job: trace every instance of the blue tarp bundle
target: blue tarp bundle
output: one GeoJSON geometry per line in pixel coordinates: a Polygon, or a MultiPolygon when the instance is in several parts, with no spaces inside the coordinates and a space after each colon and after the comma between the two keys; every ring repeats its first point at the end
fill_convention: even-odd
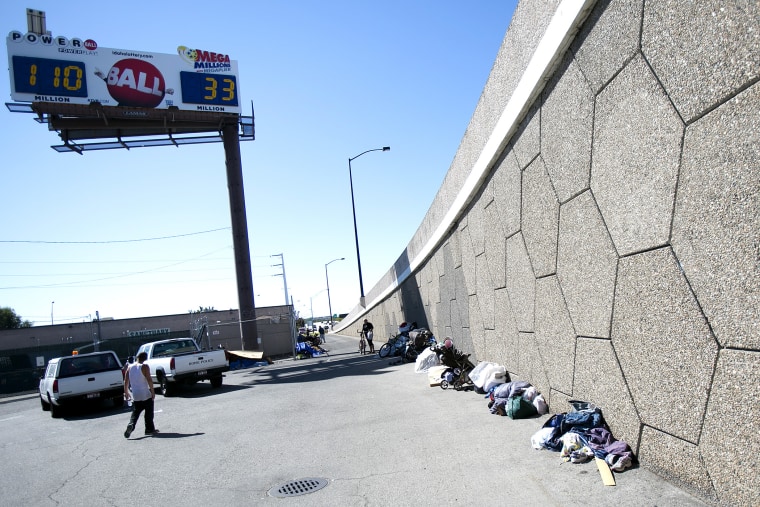
{"type": "Polygon", "coordinates": [[[311,356],[317,356],[321,354],[321,351],[315,349],[305,342],[297,342],[296,345],[296,353],[302,353],[307,354],[311,356]]]}

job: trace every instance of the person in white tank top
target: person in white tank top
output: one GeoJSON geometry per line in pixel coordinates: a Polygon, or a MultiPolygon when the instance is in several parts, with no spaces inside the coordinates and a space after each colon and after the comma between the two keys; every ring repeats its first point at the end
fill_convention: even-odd
{"type": "Polygon", "coordinates": [[[129,423],[124,434],[125,438],[128,438],[134,430],[140,415],[144,411],[145,435],[151,435],[158,432],[154,425],[154,405],[155,393],[149,367],[144,362],[147,358],[147,353],[143,352],[137,355],[137,362],[129,366],[126,371],[124,382],[124,388],[125,398],[133,400],[132,406],[133,408],[129,423]]]}

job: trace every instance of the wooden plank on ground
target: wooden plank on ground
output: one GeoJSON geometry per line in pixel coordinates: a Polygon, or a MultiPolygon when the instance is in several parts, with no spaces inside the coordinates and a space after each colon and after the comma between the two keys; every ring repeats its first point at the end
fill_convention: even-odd
{"type": "Polygon", "coordinates": [[[595,460],[604,484],[606,486],[615,486],[616,484],[614,477],[610,469],[608,464],[603,460],[597,457],[595,460]]]}

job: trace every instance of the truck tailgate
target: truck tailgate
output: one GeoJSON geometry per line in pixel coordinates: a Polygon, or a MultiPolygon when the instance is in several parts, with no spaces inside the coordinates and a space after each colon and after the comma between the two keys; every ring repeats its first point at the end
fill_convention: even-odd
{"type": "Polygon", "coordinates": [[[205,351],[194,354],[175,356],[175,373],[182,373],[203,372],[212,369],[223,367],[227,365],[226,356],[223,350],[215,350],[211,351],[205,351]]]}
{"type": "Polygon", "coordinates": [[[120,370],[115,370],[62,378],[58,380],[58,387],[59,397],[65,397],[73,394],[80,395],[84,394],[89,398],[98,398],[100,392],[118,388],[123,385],[123,378],[120,370]]]}

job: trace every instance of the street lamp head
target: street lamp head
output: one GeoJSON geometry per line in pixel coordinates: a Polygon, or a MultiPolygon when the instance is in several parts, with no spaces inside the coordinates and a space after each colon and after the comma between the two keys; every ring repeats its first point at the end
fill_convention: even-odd
{"type": "Polygon", "coordinates": [[[326,267],[330,264],[334,262],[339,261],[345,260],[345,256],[344,258],[337,258],[332,260],[325,264],[325,268],[326,267]]]}
{"type": "Polygon", "coordinates": [[[382,151],[390,151],[390,146],[386,146],[382,148],[382,151]]]}

